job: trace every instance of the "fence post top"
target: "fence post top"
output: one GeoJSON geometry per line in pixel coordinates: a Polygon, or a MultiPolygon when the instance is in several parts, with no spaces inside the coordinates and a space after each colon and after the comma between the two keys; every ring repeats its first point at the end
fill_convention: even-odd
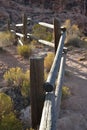
{"type": "Polygon", "coordinates": [[[66,31],[66,27],[62,26],[61,27],[61,31],[65,32],[66,31]]]}
{"type": "Polygon", "coordinates": [[[30,60],[40,60],[45,58],[41,56],[40,56],[32,56],[31,55],[30,60]]]}
{"type": "Polygon", "coordinates": [[[49,82],[45,82],[43,85],[44,90],[47,92],[52,92],[53,91],[53,87],[49,82]]]}

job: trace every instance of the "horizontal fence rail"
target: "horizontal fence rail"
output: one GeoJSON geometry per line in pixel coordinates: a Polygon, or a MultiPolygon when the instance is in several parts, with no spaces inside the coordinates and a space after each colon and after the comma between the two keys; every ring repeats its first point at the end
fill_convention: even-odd
{"type": "Polygon", "coordinates": [[[59,71],[60,62],[63,50],[65,37],[66,33],[64,28],[61,33],[62,33],[60,38],[58,47],[56,53],[52,66],[47,79],[46,84],[45,82],[43,86],[46,92],[50,92],[53,91],[55,83],[55,81],[57,77],[58,69],[59,71]]]}
{"type": "Polygon", "coordinates": [[[61,99],[62,91],[62,87],[64,75],[65,58],[65,54],[63,54],[61,60],[60,66],[59,73],[57,80],[57,82],[55,92],[54,91],[50,92],[47,92],[46,95],[43,109],[41,121],[40,125],[39,130],[57,130],[58,124],[58,119],[60,107],[61,99]]]}
{"type": "Polygon", "coordinates": [[[22,19],[22,23],[15,24],[15,29],[10,29],[11,24],[10,23],[8,19],[8,31],[9,29],[12,33],[16,33],[15,34],[18,38],[18,43],[23,46],[27,39],[33,40],[33,39],[37,41],[37,42],[51,47],[55,48],[55,52],[56,52],[58,43],[59,42],[60,34],[60,28],[61,24],[60,26],[60,20],[55,18],[53,22],[53,24],[51,24],[43,22],[34,22],[31,18],[27,18],[26,14],[23,14],[22,19]],[[38,24],[47,28],[53,29],[54,43],[47,41],[44,39],[40,39],[30,33],[27,33],[27,25],[28,27],[31,23],[38,24]],[[21,33],[17,32],[17,28],[21,28],[22,30],[22,32],[21,33]]]}
{"type": "MultiPolygon", "coordinates": [[[[41,57],[37,57],[39,58],[34,57],[30,59],[30,79],[31,85],[30,89],[31,97],[31,109],[32,127],[36,130],[37,130],[37,126],[39,126],[39,130],[57,130],[58,120],[60,107],[62,91],[62,87],[63,83],[65,66],[66,54],[67,50],[64,46],[64,43],[66,35],[66,28],[62,27],[61,26],[60,22],[58,19],[54,19],[54,23],[53,24],[49,24],[44,22],[38,22],[38,24],[48,28],[53,29],[54,41],[54,43],[47,41],[43,39],[39,39],[35,36],[29,33],[27,33],[27,24],[28,26],[31,20],[32,23],[32,19],[31,18],[27,18],[25,14],[24,13],[22,23],[20,24],[16,24],[15,27],[21,27],[23,28],[22,33],[17,32],[13,30],[10,30],[13,34],[14,32],[18,39],[18,41],[23,47],[24,43],[22,42],[27,40],[25,39],[33,39],[45,45],[47,45],[54,48],[55,50],[55,57],[49,73],[47,79],[45,83],[44,82],[44,65],[43,58],[41,57]],[[44,87],[44,91],[43,89],[44,87]]],[[[9,25],[9,20],[8,23],[8,28],[10,28],[9,25]]]]}
{"type": "Polygon", "coordinates": [[[65,35],[65,29],[64,32],[63,31],[61,38],[60,36],[60,41],[55,58],[50,72],[48,76],[47,81],[45,84],[45,89],[46,93],[44,105],[43,109],[42,114],[39,130],[57,130],[57,126],[58,122],[57,124],[59,114],[61,99],[62,91],[62,87],[64,75],[65,65],[66,49],[64,52],[63,50],[65,35]],[[52,85],[56,84],[55,83],[55,80],[56,82],[57,80],[56,85],[55,91],[54,92],[53,87],[52,85]],[[55,66],[57,67],[52,67],[55,66]],[[59,74],[58,72],[59,69],[59,74]],[[55,79],[50,79],[53,78],[55,79]],[[60,48],[60,52],[59,50],[60,48]],[[60,61],[60,65],[59,63],[60,61]],[[50,87],[52,86],[52,88],[50,87]],[[52,78],[49,78],[50,77],[52,78]],[[48,80],[49,79],[51,80],[48,80]]]}
{"type": "Polygon", "coordinates": [[[56,83],[55,96],[55,113],[56,111],[55,118],[55,130],[57,130],[58,124],[58,120],[60,109],[61,100],[62,92],[62,88],[64,77],[65,68],[66,54],[64,53],[63,52],[60,65],[59,72],[56,83]]]}
{"type": "Polygon", "coordinates": [[[45,27],[47,27],[53,29],[54,29],[54,25],[48,23],[42,22],[37,23],[45,27]]]}

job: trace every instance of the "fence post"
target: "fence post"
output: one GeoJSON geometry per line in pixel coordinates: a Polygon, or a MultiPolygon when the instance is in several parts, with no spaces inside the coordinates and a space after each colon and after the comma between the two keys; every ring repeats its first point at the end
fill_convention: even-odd
{"type": "Polygon", "coordinates": [[[30,88],[31,104],[31,114],[32,124],[32,128],[34,128],[36,130],[37,126],[39,126],[41,118],[43,105],[44,101],[45,93],[42,86],[44,81],[44,58],[39,57],[35,58],[37,57],[31,57],[30,60],[30,82],[31,86],[30,88]]]}
{"type": "Polygon", "coordinates": [[[24,13],[22,17],[23,26],[23,30],[22,30],[24,35],[23,40],[24,41],[26,41],[27,37],[27,17],[25,13],[24,13]]]}
{"type": "Polygon", "coordinates": [[[7,21],[7,31],[10,31],[10,16],[7,21]]]}
{"type": "Polygon", "coordinates": [[[55,50],[55,54],[58,46],[58,45],[61,34],[61,32],[60,25],[61,27],[59,19],[55,18],[54,21],[54,38],[55,50]]]}

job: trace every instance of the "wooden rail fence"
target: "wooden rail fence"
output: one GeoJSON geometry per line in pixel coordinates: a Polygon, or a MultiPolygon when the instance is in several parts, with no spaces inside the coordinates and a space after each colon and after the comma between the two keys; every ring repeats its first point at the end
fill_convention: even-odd
{"type": "Polygon", "coordinates": [[[27,27],[31,20],[31,22],[33,22],[31,18],[27,18],[26,14],[23,14],[22,17],[22,23],[18,24],[15,25],[16,28],[22,28],[22,33],[16,32],[15,29],[10,29],[10,20],[8,20],[8,28],[7,26],[8,30],[11,30],[9,31],[14,32],[18,38],[19,45],[20,44],[23,46],[24,43],[23,42],[24,40],[25,42],[27,38],[34,39],[38,41],[38,43],[44,44],[55,48],[55,52],[56,52],[59,41],[59,40],[61,33],[60,34],[61,30],[60,27],[61,25],[59,19],[56,19],[56,17],[53,21],[53,24],[51,24],[43,22],[37,22],[37,24],[41,25],[48,28],[53,29],[53,31],[54,43],[47,41],[43,39],[39,39],[35,36],[31,35],[33,34],[27,33],[27,27]],[[21,41],[21,37],[23,40],[23,41],[21,41]]]}
{"type": "MultiPolygon", "coordinates": [[[[20,38],[21,37],[23,37],[25,41],[27,39],[25,38],[31,37],[31,38],[36,40],[40,43],[54,47],[55,51],[55,57],[51,68],[49,74],[45,83],[44,82],[44,58],[40,57],[31,57],[30,60],[30,82],[31,86],[30,90],[31,98],[31,110],[32,128],[33,128],[36,130],[37,130],[37,128],[40,130],[57,130],[58,120],[59,113],[61,100],[62,90],[63,81],[64,77],[65,63],[67,49],[64,46],[64,42],[66,34],[66,28],[62,27],[61,26],[60,22],[58,19],[54,19],[54,20],[53,24],[50,24],[42,22],[38,22],[38,24],[39,24],[48,28],[49,28],[53,29],[54,39],[54,43],[49,42],[42,39],[39,39],[29,33],[27,33],[27,18],[26,15],[23,15],[23,22],[20,24],[16,24],[16,27],[23,27],[23,33],[19,33],[14,31],[15,33],[19,38],[18,40],[22,46],[23,44],[20,38]],[[39,125],[39,128],[38,127],[39,125]]],[[[31,20],[29,17],[28,19],[31,20]]],[[[9,26],[9,21],[8,24],[9,26]]],[[[11,31],[13,31],[12,29],[11,31]]]]}
{"type": "MultiPolygon", "coordinates": [[[[33,109],[31,110],[32,118],[32,127],[36,130],[37,130],[37,126],[39,126],[39,130],[57,130],[58,120],[59,113],[61,100],[62,91],[62,87],[64,75],[65,60],[66,56],[67,49],[64,46],[64,42],[66,33],[66,29],[64,28],[60,28],[59,20],[58,22],[56,18],[54,21],[54,25],[49,24],[41,22],[39,24],[46,27],[52,27],[50,28],[54,29],[54,44],[52,43],[47,45],[49,45],[55,47],[55,57],[50,71],[46,81],[45,83],[43,82],[39,85],[40,79],[40,78],[35,82],[34,82],[36,78],[35,77],[40,77],[37,75],[43,72],[39,71],[41,72],[36,71],[38,70],[38,66],[44,66],[42,65],[37,65],[37,69],[35,63],[34,65],[30,64],[31,67],[29,68],[32,68],[30,77],[32,77],[31,75],[33,74],[34,77],[32,78],[31,79],[31,89],[32,87],[31,93],[34,94],[33,97],[34,100],[32,101],[32,105],[31,105],[33,109]],[[36,89],[37,84],[38,82],[38,86],[36,89]],[[56,86],[55,88],[55,84],[56,82],[56,86]],[[35,93],[32,92],[35,91],[35,93]],[[32,88],[35,87],[34,89],[32,88]],[[38,87],[38,91],[37,89],[38,87]],[[42,101],[42,105],[41,103],[42,101]],[[40,111],[39,109],[40,107],[40,111]],[[43,107],[43,111],[42,109],[43,107]],[[33,68],[32,67],[33,65],[33,68]],[[32,71],[33,70],[33,73],[32,71]],[[34,107],[35,106],[37,107],[34,107]]],[[[34,62],[39,58],[35,58],[37,57],[33,58],[34,62]]],[[[44,81],[44,79],[40,80],[42,81],[44,81]]],[[[32,60],[31,58],[30,61],[32,60]]],[[[43,59],[42,57],[41,59],[43,59]]],[[[31,61],[30,63],[32,63],[31,61]]],[[[43,44],[43,41],[42,42],[43,44]]],[[[43,70],[44,72],[44,69],[43,70]]],[[[32,96],[31,97],[32,99],[32,96]]]]}
{"type": "Polygon", "coordinates": [[[36,130],[37,130],[37,126],[39,126],[39,130],[57,130],[58,120],[59,113],[61,100],[62,91],[62,87],[64,75],[65,62],[67,49],[64,46],[64,42],[66,33],[66,29],[64,28],[61,29],[61,34],[58,46],[56,52],[54,60],[51,68],[49,74],[45,83],[43,81],[44,81],[43,77],[44,77],[43,75],[41,80],[40,78],[41,78],[40,74],[44,73],[44,69],[40,70],[40,65],[42,69],[43,63],[38,64],[38,61],[36,64],[36,61],[40,60],[39,63],[42,59],[43,62],[43,58],[38,58],[34,57],[30,59],[30,66],[31,76],[30,74],[31,80],[31,94],[32,94],[31,98],[35,99],[30,101],[33,103],[31,105],[33,109],[31,110],[32,118],[32,127],[36,130]],[[34,63],[33,65],[32,63],[32,59],[34,63]],[[41,84],[39,84],[40,82],[42,80],[41,84]],[[33,74],[33,79],[32,77],[33,74]],[[56,83],[56,88],[55,86],[56,83]],[[38,109],[41,108],[40,110],[38,109]],[[36,67],[37,65],[37,69],[36,67]],[[39,69],[39,73],[38,71],[39,69]],[[41,103],[42,101],[42,105],[41,103]],[[43,107],[43,111],[42,109],[43,107]],[[42,111],[42,115],[41,113],[42,111]],[[38,80],[35,80],[36,79],[38,80]]]}
{"type": "Polygon", "coordinates": [[[66,50],[63,49],[65,36],[65,32],[64,30],[60,38],[59,44],[57,50],[52,66],[46,82],[43,86],[46,92],[45,94],[45,98],[42,114],[39,130],[57,130],[58,120],[59,113],[61,100],[62,88],[63,81],[64,75],[65,60],[66,50]],[[56,88],[55,85],[55,81],[56,83],[56,88]]]}

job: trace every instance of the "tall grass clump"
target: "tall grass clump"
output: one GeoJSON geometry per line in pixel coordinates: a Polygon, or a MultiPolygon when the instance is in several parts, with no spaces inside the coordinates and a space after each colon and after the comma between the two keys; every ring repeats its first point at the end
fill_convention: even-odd
{"type": "Polygon", "coordinates": [[[9,45],[13,45],[15,39],[15,35],[8,31],[2,31],[4,32],[0,32],[0,47],[9,46],[9,45]]]}
{"type": "Polygon", "coordinates": [[[63,26],[65,26],[67,30],[67,33],[65,43],[67,46],[71,46],[80,47],[80,46],[82,43],[81,38],[80,38],[82,34],[81,33],[80,28],[79,30],[78,25],[74,24],[71,24],[71,22],[69,18],[68,20],[66,20],[63,26]]]}
{"type": "Polygon", "coordinates": [[[27,58],[31,55],[32,51],[32,46],[30,45],[24,45],[22,46],[18,45],[17,47],[17,51],[19,55],[24,56],[22,57],[27,58]]]}
{"type": "Polygon", "coordinates": [[[49,72],[53,62],[54,58],[54,53],[52,52],[48,52],[48,53],[44,60],[44,66],[47,72],[49,72]]]}

